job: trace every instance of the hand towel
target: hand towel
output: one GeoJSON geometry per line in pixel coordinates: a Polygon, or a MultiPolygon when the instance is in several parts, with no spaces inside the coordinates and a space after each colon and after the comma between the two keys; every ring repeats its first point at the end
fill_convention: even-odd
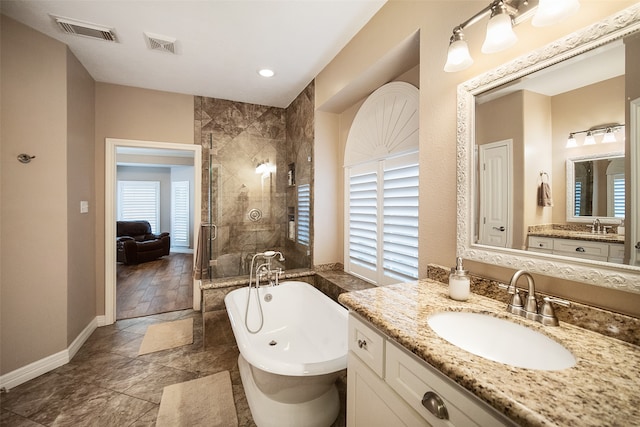
{"type": "Polygon", "coordinates": [[[545,182],[540,184],[538,191],[538,206],[545,207],[549,207],[553,206],[553,203],[551,195],[551,189],[549,184],[545,182]]]}

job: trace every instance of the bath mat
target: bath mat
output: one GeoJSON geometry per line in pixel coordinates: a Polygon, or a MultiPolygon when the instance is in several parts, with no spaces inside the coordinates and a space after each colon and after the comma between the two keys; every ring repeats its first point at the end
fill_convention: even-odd
{"type": "Polygon", "coordinates": [[[223,371],[213,375],[164,387],[155,427],[196,426],[221,427],[237,427],[238,423],[229,371],[223,371]]]}
{"type": "Polygon", "coordinates": [[[152,325],[148,327],[138,352],[138,355],[141,355],[177,347],[193,343],[193,319],[185,319],[152,325]]]}

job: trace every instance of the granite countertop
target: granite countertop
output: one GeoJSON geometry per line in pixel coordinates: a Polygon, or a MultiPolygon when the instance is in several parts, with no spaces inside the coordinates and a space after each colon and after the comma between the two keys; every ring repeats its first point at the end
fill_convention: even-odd
{"type": "Polygon", "coordinates": [[[587,232],[569,230],[555,229],[548,229],[546,230],[542,230],[529,232],[528,235],[531,236],[558,238],[587,241],[611,243],[617,243],[624,244],[626,236],[612,233],[604,234],[599,234],[587,232]]]}
{"type": "Polygon", "coordinates": [[[520,425],[527,426],[570,425],[575,426],[634,425],[640,423],[640,347],[562,322],[558,327],[547,326],[507,313],[505,304],[473,293],[465,303],[448,298],[448,285],[429,279],[345,293],[338,300],[348,308],[370,322],[382,332],[520,425]],[[574,367],[559,371],[541,371],[513,367],[476,356],[451,344],[433,332],[427,323],[428,315],[444,311],[488,312],[495,316],[513,321],[539,331],[562,344],[578,359],[574,367]]]}

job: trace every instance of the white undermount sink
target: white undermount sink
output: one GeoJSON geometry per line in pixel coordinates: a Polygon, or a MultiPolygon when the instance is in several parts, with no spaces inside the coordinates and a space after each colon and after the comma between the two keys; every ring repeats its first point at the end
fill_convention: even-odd
{"type": "Polygon", "coordinates": [[[427,321],[430,327],[442,338],[466,351],[490,360],[517,367],[538,370],[561,370],[575,366],[576,360],[572,353],[563,346],[547,336],[525,326],[486,314],[465,312],[442,312],[430,315],[427,321]]]}

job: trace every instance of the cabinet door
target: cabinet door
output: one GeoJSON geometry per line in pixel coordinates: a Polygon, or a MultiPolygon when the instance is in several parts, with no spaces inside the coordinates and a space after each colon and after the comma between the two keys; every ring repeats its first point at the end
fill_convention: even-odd
{"type": "Polygon", "coordinates": [[[386,383],[364,364],[353,353],[349,351],[348,364],[347,403],[347,427],[375,427],[428,426],[429,424],[391,390],[386,383]]]}

